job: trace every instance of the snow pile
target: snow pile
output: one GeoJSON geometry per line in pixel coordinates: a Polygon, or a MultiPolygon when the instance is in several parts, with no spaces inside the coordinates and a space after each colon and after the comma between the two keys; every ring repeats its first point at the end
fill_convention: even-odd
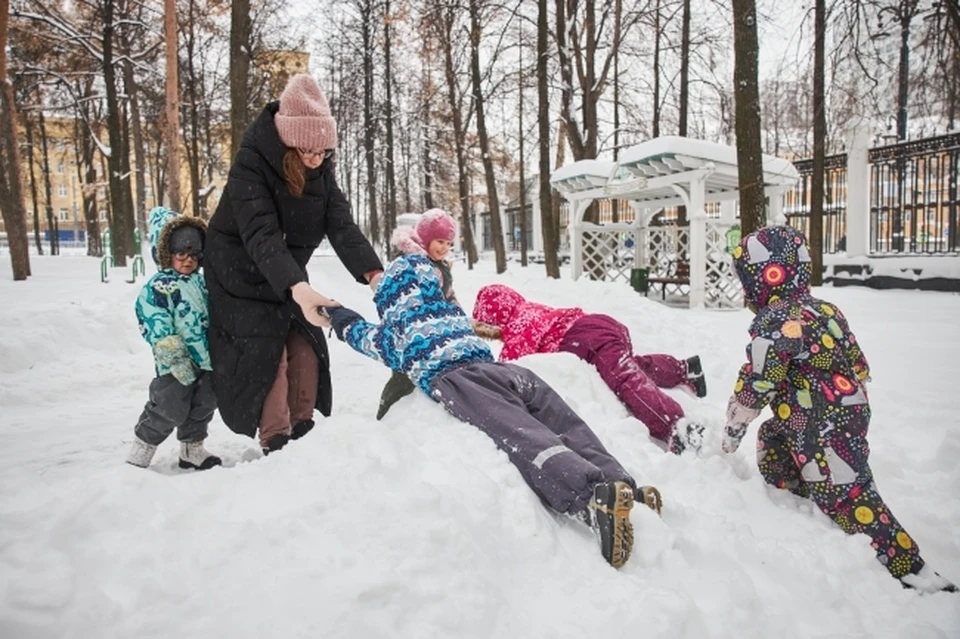
{"type": "MultiPolygon", "coordinates": [[[[26,284],[0,279],[0,532],[0,637],[552,637],[635,636],[674,638],[833,637],[946,638],[960,635],[960,597],[905,592],[875,560],[866,537],[846,537],[809,503],[763,486],[748,443],[734,456],[721,455],[713,432],[705,458],[667,456],[644,433],[589,366],[567,354],[539,355],[522,360],[559,390],[638,480],[660,487],[666,504],[662,521],[643,508],[633,511],[638,541],[632,558],[619,573],[605,565],[589,532],[542,507],[507,460],[483,434],[451,418],[421,393],[400,401],[381,423],[372,419],[387,370],[332,341],[335,415],[279,453],[263,459],[252,440],[234,435],[215,419],[207,447],[224,457],[225,467],[201,473],[178,471],[174,438],[162,446],[152,467],[145,471],[122,464],[153,370],[149,349],[139,337],[131,306],[140,284],[99,283],[97,261],[86,257],[33,258],[35,276],[26,284]]],[[[873,366],[872,461],[880,490],[937,571],[960,580],[960,437],[955,379],[960,343],[954,336],[960,297],[928,293],[829,288],[823,294],[844,309],[873,366]]],[[[747,312],[694,312],[668,308],[639,297],[625,285],[546,280],[536,266],[496,276],[487,262],[474,272],[455,266],[457,295],[469,309],[480,285],[501,280],[532,299],[612,314],[630,326],[638,352],[701,354],[710,390],[706,401],[675,395],[691,414],[718,428],[746,343],[747,312]]],[[[317,257],[311,264],[312,280],[324,292],[373,319],[369,289],[355,285],[334,257],[317,257]]]]}

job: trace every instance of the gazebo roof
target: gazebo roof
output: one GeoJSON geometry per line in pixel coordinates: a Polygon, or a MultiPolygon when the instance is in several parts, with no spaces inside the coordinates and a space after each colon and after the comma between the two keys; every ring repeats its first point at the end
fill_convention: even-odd
{"type": "MultiPolygon", "coordinates": [[[[703,178],[706,201],[736,199],[739,192],[736,149],[727,145],[676,136],[664,136],[624,149],[618,162],[601,160],[581,160],[559,168],[551,175],[551,184],[568,200],[615,198],[666,206],[679,202],[674,186],[699,178],[703,178]]],[[[799,174],[791,162],[773,156],[762,155],[765,188],[789,189],[798,181],[799,174]]]]}

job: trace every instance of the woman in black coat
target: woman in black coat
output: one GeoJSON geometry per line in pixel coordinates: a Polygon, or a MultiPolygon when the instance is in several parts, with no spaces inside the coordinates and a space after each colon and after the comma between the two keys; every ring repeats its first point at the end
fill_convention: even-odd
{"type": "Polygon", "coordinates": [[[209,224],[204,253],[204,272],[209,294],[210,328],[208,333],[218,407],[223,420],[235,432],[253,437],[259,432],[260,445],[266,455],[312,429],[314,408],[329,416],[332,400],[328,353],[317,307],[331,302],[309,285],[305,266],[325,236],[343,264],[357,281],[375,287],[384,267],[352,218],[349,205],[336,182],[332,157],[336,144],[336,125],[319,85],[308,74],[293,75],[277,103],[269,103],[244,134],[219,205],[209,224]]]}

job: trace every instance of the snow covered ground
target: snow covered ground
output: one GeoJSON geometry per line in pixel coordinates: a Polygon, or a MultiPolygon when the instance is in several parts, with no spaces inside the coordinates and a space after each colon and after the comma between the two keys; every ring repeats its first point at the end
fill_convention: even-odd
{"type": "MultiPolygon", "coordinates": [[[[379,424],[372,418],[387,371],[333,339],[335,414],[306,438],[265,459],[251,440],[233,434],[216,419],[207,446],[223,456],[226,466],[203,473],[179,471],[174,438],[163,445],[149,471],[123,464],[153,371],[149,348],[139,337],[132,308],[139,287],[122,282],[129,270],[115,270],[110,284],[99,283],[99,262],[89,257],[32,257],[34,277],[14,284],[5,268],[0,283],[0,637],[319,637],[570,637],[759,638],[868,637],[926,639],[960,637],[960,595],[922,595],[902,589],[875,560],[866,537],[847,537],[807,502],[766,488],[758,474],[749,442],[735,456],[720,455],[718,434],[703,457],[665,455],[626,412],[590,367],[566,354],[531,356],[522,362],[556,386],[639,481],[659,486],[666,502],[662,521],[644,507],[633,511],[638,543],[628,566],[617,572],[603,562],[591,533],[543,508],[507,460],[483,434],[452,419],[422,394],[406,398],[379,424]]],[[[958,389],[960,295],[846,288],[821,292],[846,312],[873,366],[872,464],[882,493],[936,570],[960,581],[960,396],[958,389]]],[[[460,263],[454,270],[458,297],[469,307],[479,286],[499,279],[535,299],[612,314],[630,325],[638,351],[702,355],[711,392],[705,401],[676,394],[688,411],[718,428],[747,341],[748,312],[690,312],[644,300],[624,285],[545,280],[542,265],[496,275],[487,261],[471,273],[460,263]]],[[[317,289],[373,318],[369,290],[352,283],[335,258],[317,256],[310,266],[317,289]]]]}

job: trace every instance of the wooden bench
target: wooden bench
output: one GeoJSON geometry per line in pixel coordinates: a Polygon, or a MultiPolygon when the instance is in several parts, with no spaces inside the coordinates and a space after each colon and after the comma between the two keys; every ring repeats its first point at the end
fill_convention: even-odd
{"type": "Polygon", "coordinates": [[[674,285],[678,287],[684,285],[690,286],[690,266],[688,261],[673,261],[668,269],[671,273],[664,277],[649,277],[647,280],[649,293],[650,285],[660,284],[662,299],[665,300],[667,287],[669,285],[674,285]]]}

